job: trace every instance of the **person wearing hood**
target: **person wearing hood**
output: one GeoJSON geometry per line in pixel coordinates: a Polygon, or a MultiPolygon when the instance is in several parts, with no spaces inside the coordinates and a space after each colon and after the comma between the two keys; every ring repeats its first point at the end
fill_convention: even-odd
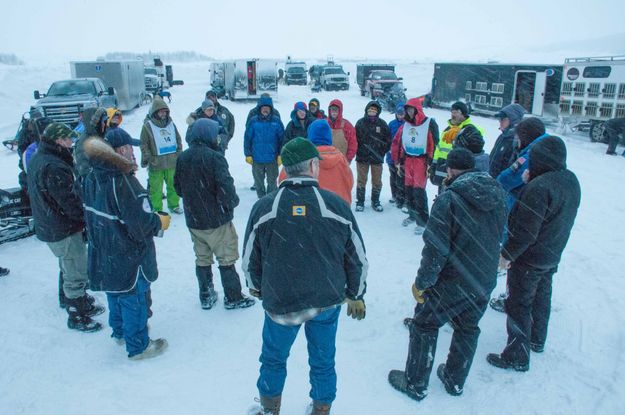
{"type": "Polygon", "coordinates": [[[474,171],[474,156],[467,149],[454,149],[448,154],[446,188],[436,199],[432,208],[432,214],[423,235],[424,245],[419,269],[411,291],[417,302],[413,318],[409,326],[410,338],[408,357],[405,370],[392,370],[387,378],[393,387],[415,400],[426,398],[429,379],[433,367],[439,329],[448,322],[454,330],[446,362],[438,365],[437,374],[448,393],[456,396],[462,394],[477,346],[480,330],[478,325],[486,309],[490,295],[496,284],[500,242],[506,218],[505,205],[505,192],[488,173],[474,171]]]}
{"type": "Polygon", "coordinates": [[[606,153],[608,155],[616,155],[616,149],[619,142],[619,135],[625,132],[625,117],[611,119],[605,122],[605,134],[608,140],[608,147],[606,153]]]}
{"type": "Polygon", "coordinates": [[[244,152],[247,163],[252,165],[252,170],[254,178],[254,184],[258,198],[261,198],[277,189],[278,166],[281,164],[280,155],[284,134],[284,126],[278,117],[273,114],[273,100],[269,97],[261,97],[258,102],[258,114],[252,117],[246,127],[244,138],[244,152]]]}
{"type": "Polygon", "coordinates": [[[290,115],[291,121],[286,125],[284,136],[283,145],[289,141],[296,137],[300,137],[307,138],[307,130],[309,126],[315,119],[308,112],[306,104],[303,102],[298,102],[294,104],[294,108],[290,115]]]}
{"type": "Polygon", "coordinates": [[[91,163],[92,169],[83,182],[86,227],[89,240],[88,259],[91,289],[106,292],[109,308],[109,324],[112,329],[112,338],[120,345],[124,344],[130,360],[141,360],[161,355],[167,346],[167,341],[163,339],[150,340],[148,333],[148,289],[158,276],[155,247],[153,237],[169,228],[170,218],[166,213],[153,213],[147,192],[134,175],[137,169],[132,146],[134,141],[122,128],[114,128],[105,140],[95,137],[88,138],[84,144],[85,152],[91,163]]]}
{"type": "Polygon", "coordinates": [[[390,150],[392,139],[389,126],[380,116],[382,109],[381,105],[376,101],[370,101],[365,108],[365,115],[356,124],[357,152],[356,156],[357,168],[357,192],[356,211],[363,211],[367,180],[370,168],[372,183],[371,205],[374,211],[380,212],[384,210],[380,202],[380,195],[382,187],[382,171],[384,159],[384,155],[390,150]]]}
{"type": "Polygon", "coordinates": [[[66,308],[68,315],[67,325],[71,329],[87,332],[99,331],[102,325],[90,318],[104,312],[104,308],[95,304],[94,298],[86,293],[90,276],[87,271],[87,252],[83,232],[85,226],[83,202],[76,184],[71,149],[74,132],[67,125],[59,123],[51,123],[44,131],[37,151],[29,162],[28,185],[35,231],[38,239],[46,243],[54,255],[59,260],[60,276],[59,287],[63,294],[59,293],[59,299],[66,308]]]}
{"type": "Polygon", "coordinates": [[[476,168],[481,171],[487,171],[489,162],[488,155],[483,153],[484,139],[483,140],[484,130],[480,127],[475,125],[470,117],[469,107],[463,102],[459,101],[452,104],[450,117],[447,128],[443,131],[434,153],[432,165],[430,166],[429,173],[430,179],[433,184],[439,187],[439,194],[442,190],[441,184],[447,175],[445,161],[448,153],[453,149],[459,146],[467,148],[471,146],[471,150],[476,157],[476,168]],[[486,163],[485,170],[484,169],[484,162],[486,163]]]}
{"type": "Polygon", "coordinates": [[[89,161],[84,152],[83,146],[87,138],[94,136],[104,138],[108,127],[108,117],[107,110],[101,106],[96,108],[89,108],[85,110],[82,115],[85,126],[85,130],[79,137],[74,146],[73,156],[75,164],[75,168],[78,180],[82,182],[83,178],[88,174],[91,169],[89,161]]]}
{"type": "Polygon", "coordinates": [[[177,158],[182,150],[182,142],[181,137],[170,115],[169,106],[161,99],[154,99],[149,114],[143,125],[140,137],[141,167],[148,168],[148,189],[153,210],[160,212],[163,208],[163,184],[165,182],[167,203],[170,212],[178,214],[184,213],[179,205],[180,200],[173,186],[173,179],[177,158]]]}
{"type": "Polygon", "coordinates": [[[409,216],[401,223],[404,227],[416,222],[415,234],[422,234],[429,219],[426,188],[428,166],[432,158],[436,143],[435,139],[438,135],[438,127],[435,121],[424,114],[422,108],[420,100],[416,98],[410,98],[405,105],[405,123],[398,130],[393,140],[392,147],[392,157],[398,169],[404,177],[406,200],[409,216]]]}
{"type": "Polygon", "coordinates": [[[544,352],[551,306],[552,281],[569,238],[581,200],[581,188],[576,175],[567,169],[566,160],[567,153],[565,144],[559,137],[549,136],[534,144],[529,152],[529,166],[524,176],[527,183],[509,216],[507,238],[501,251],[500,268],[508,270],[507,279],[508,297],[505,301],[505,309],[507,316],[507,344],[501,354],[489,354],[486,359],[491,365],[501,368],[528,371],[530,362],[530,351],[537,353],[544,352]]]}
{"type": "Polygon", "coordinates": [[[230,309],[251,307],[255,301],[242,295],[239,276],[234,266],[239,257],[237,232],[232,222],[235,207],[240,203],[236,192],[233,179],[230,174],[228,164],[222,153],[218,135],[221,127],[218,122],[210,119],[200,119],[193,123],[189,139],[189,147],[178,157],[174,179],[174,187],[185,203],[185,220],[190,232],[196,258],[196,275],[199,287],[199,296],[201,307],[207,310],[212,308],[218,299],[214,288],[212,266],[215,256],[217,260],[224,290],[224,308],[230,309]]]}
{"type": "Polygon", "coordinates": [[[308,106],[308,111],[311,116],[315,119],[325,119],[327,118],[324,112],[321,108],[319,100],[317,98],[313,98],[309,101],[308,106]]]}
{"type": "Polygon", "coordinates": [[[335,99],[330,102],[328,109],[328,116],[327,120],[332,130],[332,145],[337,148],[340,152],[344,154],[349,163],[353,160],[356,154],[358,146],[355,129],[349,121],[343,118],[343,104],[339,99],[335,99]]]}
{"type": "Polygon", "coordinates": [[[221,104],[218,99],[217,92],[212,89],[206,92],[205,98],[211,100],[215,107],[215,113],[218,119],[224,130],[226,136],[225,145],[225,149],[232,138],[233,138],[235,129],[235,121],[234,117],[227,107],[221,104]]]}
{"type": "Polygon", "coordinates": [[[495,142],[489,157],[489,172],[493,178],[497,178],[501,172],[510,166],[513,160],[515,131],[516,127],[523,119],[526,110],[519,104],[510,104],[497,113],[495,117],[499,119],[500,126],[499,129],[502,132],[495,142]]]}
{"type": "Polygon", "coordinates": [[[186,120],[188,127],[185,136],[185,140],[188,144],[190,142],[192,127],[195,121],[199,119],[211,119],[219,124],[219,131],[217,141],[219,144],[219,148],[222,153],[223,154],[227,148],[229,138],[223,126],[222,120],[217,116],[214,102],[209,99],[205,99],[199,109],[189,115],[186,120]]]}
{"type": "MultiPolygon", "coordinates": [[[[267,98],[271,98],[270,94],[266,93],[262,93],[256,106],[253,107],[248,113],[246,120],[246,126],[247,126],[254,116],[258,115],[259,113],[259,108],[258,103],[262,99],[267,98]]],[[[272,109],[272,114],[282,121],[279,111],[275,108],[272,109]]]]}
{"type": "MultiPolygon", "coordinates": [[[[388,201],[395,204],[397,208],[402,209],[404,206],[405,199],[404,178],[400,175],[398,170],[392,157],[392,152],[389,150],[386,155],[386,162],[388,166],[390,174],[390,183],[392,198],[388,201]]],[[[405,102],[400,102],[395,109],[395,117],[389,124],[391,139],[395,137],[395,135],[399,129],[404,123],[405,112],[404,108],[405,102]]]]}
{"type": "MultiPolygon", "coordinates": [[[[316,146],[319,153],[322,158],[319,161],[319,173],[318,180],[320,188],[334,193],[341,197],[350,207],[352,202],[352,192],[354,181],[352,172],[345,156],[332,145],[332,134],[330,126],[325,119],[320,119],[314,121],[308,128],[308,139],[316,146]]],[[[286,179],[286,173],[284,169],[280,172],[279,181],[280,183],[286,179]]]]}
{"type": "Polygon", "coordinates": [[[107,122],[107,128],[108,130],[116,128],[120,126],[123,121],[123,116],[121,110],[120,110],[116,108],[110,107],[106,109],[108,119],[107,122]]]}

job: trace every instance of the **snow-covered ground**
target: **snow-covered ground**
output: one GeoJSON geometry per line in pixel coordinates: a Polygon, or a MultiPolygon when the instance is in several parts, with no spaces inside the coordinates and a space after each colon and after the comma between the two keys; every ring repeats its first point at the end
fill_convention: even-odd
{"type": "MultiPolygon", "coordinates": [[[[356,215],[366,243],[370,265],[367,296],[367,319],[357,322],[342,313],[337,342],[338,395],[332,413],[377,414],[625,414],[625,284],[624,280],[625,212],[623,189],[625,158],[605,156],[606,145],[590,143],[586,137],[564,137],[569,151],[568,165],[580,178],[583,197],[577,221],[554,282],[552,314],[546,352],[532,355],[531,370],[524,374],[499,370],[485,363],[486,353],[501,351],[506,341],[505,316],[489,309],[481,322],[482,335],[463,397],[450,397],[433,374],[427,399],[418,404],[392,389],[386,381],[389,369],[404,369],[409,335],[401,322],[415,307],[410,288],[418,266],[423,242],[400,224],[404,216],[389,202],[388,171],[384,169],[383,213],[372,212],[367,202],[365,212],[356,215]]],[[[171,347],[162,357],[142,362],[130,362],[123,348],[111,341],[109,328],[93,334],[75,332],[66,328],[66,312],[58,308],[57,291],[58,263],[45,244],[33,237],[0,246],[0,265],[11,269],[11,275],[0,278],[0,414],[200,414],[244,414],[256,395],[263,314],[261,304],[246,310],[226,311],[219,305],[209,312],[199,309],[192,244],[182,216],[175,216],[164,238],[156,240],[160,278],[153,286],[154,316],[150,321],[151,337],[166,337],[171,347]]],[[[14,134],[21,113],[32,103],[32,90],[45,90],[53,80],[69,77],[69,65],[42,67],[0,67],[0,138],[14,134]]],[[[245,223],[256,196],[249,188],[253,182],[250,168],[244,161],[242,141],[244,119],[253,102],[223,102],[236,117],[237,127],[227,155],[241,201],[233,219],[242,242],[245,223]]],[[[183,134],[187,114],[199,106],[208,87],[208,64],[175,64],[176,78],[185,80],[185,86],[172,88],[171,115],[183,134]]],[[[275,103],[286,123],[294,102],[317,97],[325,108],[333,97],[344,101],[345,117],[354,123],[362,116],[367,101],[353,83],[356,65],[350,65],[352,84],[350,91],[312,94],[306,86],[281,87],[275,103]]],[[[304,335],[300,334],[289,360],[289,373],[283,397],[283,415],[302,414],[309,400],[308,369],[304,335]]],[[[404,77],[409,97],[429,91],[433,64],[398,66],[397,73],[404,77]]],[[[17,187],[17,155],[3,148],[0,152],[0,187],[17,187]]],[[[148,106],[124,114],[123,127],[137,138],[148,106]]],[[[498,123],[493,119],[474,117],[485,129],[488,150],[496,140],[498,123]]],[[[444,361],[452,332],[446,325],[439,337],[436,364],[444,361]]],[[[446,111],[425,109],[442,126],[449,115],[446,111]]],[[[495,293],[504,290],[505,281],[501,278],[495,293]]],[[[144,182],[148,175],[142,170],[137,175],[144,182]]],[[[105,294],[96,293],[99,302],[105,303],[105,294]]],[[[106,313],[96,319],[106,323],[106,313]]],[[[435,189],[427,188],[431,198],[435,189]]]]}

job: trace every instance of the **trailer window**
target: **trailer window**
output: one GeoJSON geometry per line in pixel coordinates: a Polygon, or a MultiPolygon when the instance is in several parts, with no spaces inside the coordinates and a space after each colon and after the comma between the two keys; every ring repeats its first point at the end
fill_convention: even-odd
{"type": "Polygon", "coordinates": [[[573,103],[571,107],[571,114],[574,115],[580,115],[582,114],[583,106],[583,101],[573,101],[573,103]]]}
{"type": "Polygon", "coordinates": [[[569,114],[571,108],[571,104],[570,101],[566,100],[561,100],[560,103],[560,112],[563,114],[569,114]]]}
{"type": "Polygon", "coordinates": [[[503,105],[503,98],[501,97],[491,97],[490,102],[490,106],[492,107],[501,108],[503,105]]]}
{"type": "Polygon", "coordinates": [[[466,81],[465,88],[465,90],[472,90],[473,88],[472,81],[466,81]]]}
{"type": "Polygon", "coordinates": [[[503,94],[505,85],[502,83],[492,83],[491,91],[492,93],[503,94]]]}
{"type": "Polygon", "coordinates": [[[584,68],[583,75],[584,78],[606,78],[610,76],[611,70],[611,66],[591,66],[584,68]]]}
{"type": "Polygon", "coordinates": [[[603,95],[604,99],[612,99],[615,97],[616,93],[616,84],[614,83],[606,83],[605,85],[604,83],[603,95]]]}
{"type": "Polygon", "coordinates": [[[562,89],[561,94],[564,95],[571,95],[573,83],[569,82],[564,82],[562,85],[562,89]]]}
{"type": "Polygon", "coordinates": [[[476,82],[476,90],[481,91],[487,91],[488,89],[488,83],[486,82],[476,82]]]}
{"type": "Polygon", "coordinates": [[[471,101],[471,94],[465,94],[465,102],[470,103],[471,101]]]}
{"type": "Polygon", "coordinates": [[[618,99],[625,99],[625,83],[621,83],[619,86],[618,99]]]}
{"type": "Polygon", "coordinates": [[[576,83],[574,87],[574,96],[577,97],[583,97],[585,92],[585,86],[586,84],[582,82],[578,83],[576,83]]]}
{"type": "Polygon", "coordinates": [[[598,106],[597,102],[588,102],[586,106],[586,116],[588,116],[595,117],[597,114],[598,106]]]}
{"type": "Polygon", "coordinates": [[[616,107],[615,118],[625,118],[625,104],[617,104],[616,107]]]}
{"type": "Polygon", "coordinates": [[[591,98],[595,98],[599,97],[600,91],[600,83],[591,83],[589,84],[588,93],[588,97],[591,98]]]}
{"type": "Polygon", "coordinates": [[[486,100],[486,96],[484,95],[477,95],[476,93],[475,97],[475,101],[473,101],[477,104],[481,104],[485,105],[487,101],[486,100]]]}
{"type": "Polygon", "coordinates": [[[605,118],[612,118],[613,106],[613,104],[609,103],[602,103],[600,110],[600,117],[605,118]]]}

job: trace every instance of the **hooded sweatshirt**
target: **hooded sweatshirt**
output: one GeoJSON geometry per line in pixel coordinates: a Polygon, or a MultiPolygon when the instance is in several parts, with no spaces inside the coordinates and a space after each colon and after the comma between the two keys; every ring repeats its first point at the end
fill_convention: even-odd
{"type": "Polygon", "coordinates": [[[356,134],[358,145],[356,159],[358,163],[375,164],[382,164],[384,160],[384,154],[390,150],[392,139],[389,126],[380,116],[382,109],[380,105],[377,101],[370,101],[365,108],[365,116],[356,122],[356,134]],[[373,107],[377,108],[377,115],[371,118],[366,112],[373,107]]]}
{"type": "Polygon", "coordinates": [[[144,123],[141,133],[140,138],[141,143],[140,147],[141,151],[141,166],[153,171],[166,170],[175,168],[176,160],[182,149],[182,139],[174,123],[176,139],[176,152],[159,156],[157,150],[150,122],[151,122],[157,127],[162,128],[166,128],[169,124],[173,122],[169,114],[164,120],[156,119],[156,113],[162,109],[170,110],[166,103],[161,99],[154,99],[148,116],[144,123]]]}
{"type": "Polygon", "coordinates": [[[273,100],[269,97],[262,97],[258,100],[257,109],[257,115],[252,117],[246,127],[244,138],[244,153],[246,157],[251,156],[256,163],[274,163],[280,153],[283,141],[284,131],[284,126],[278,117],[273,114],[273,100]],[[267,116],[263,116],[260,110],[262,106],[267,106],[271,108],[270,112],[267,116]]]}
{"type": "Polygon", "coordinates": [[[327,108],[334,106],[338,107],[338,115],[335,121],[329,117],[330,112],[328,109],[328,116],[327,120],[333,132],[333,145],[346,156],[348,162],[351,162],[354,158],[356,154],[358,146],[355,129],[349,121],[343,118],[343,105],[341,101],[337,99],[333,99],[327,108]],[[344,136],[345,142],[337,143],[337,131],[340,130],[344,136]]]}
{"type": "Polygon", "coordinates": [[[509,127],[504,130],[497,139],[490,154],[489,167],[489,172],[495,179],[504,170],[512,164],[512,159],[514,151],[514,139],[516,126],[523,120],[523,116],[525,112],[524,108],[518,104],[510,104],[500,111],[500,116],[505,115],[510,121],[509,127]]]}

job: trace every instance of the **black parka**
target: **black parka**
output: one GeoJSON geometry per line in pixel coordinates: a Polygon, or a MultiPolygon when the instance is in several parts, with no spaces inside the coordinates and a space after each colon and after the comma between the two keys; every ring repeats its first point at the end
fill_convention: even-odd
{"type": "Polygon", "coordinates": [[[360,163],[375,164],[382,164],[386,153],[390,150],[393,137],[391,137],[390,129],[387,123],[379,116],[381,113],[381,105],[376,101],[370,101],[365,108],[365,116],[357,122],[355,128],[358,145],[356,156],[356,161],[360,163]],[[373,106],[377,107],[378,115],[373,120],[368,117],[367,110],[373,106]]]}

